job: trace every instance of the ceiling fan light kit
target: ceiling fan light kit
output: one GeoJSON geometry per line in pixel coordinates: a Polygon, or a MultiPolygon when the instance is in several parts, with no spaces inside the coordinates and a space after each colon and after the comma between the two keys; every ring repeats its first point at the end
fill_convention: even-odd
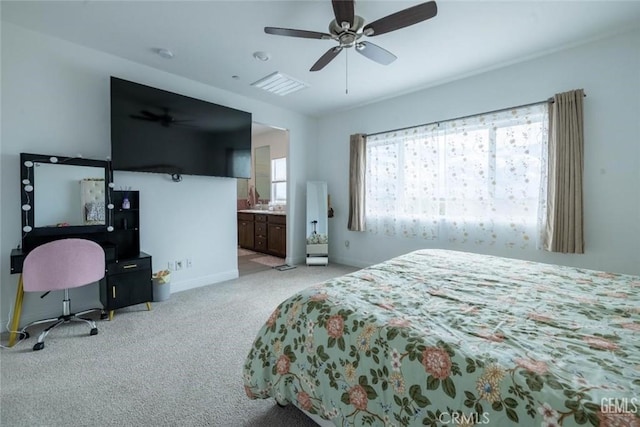
{"type": "Polygon", "coordinates": [[[276,27],[264,27],[265,33],[275,35],[326,40],[331,39],[337,41],[339,44],[325,52],[315,64],[311,67],[310,71],[319,71],[334,59],[344,49],[354,47],[357,52],[374,61],[383,65],[388,65],[398,58],[390,52],[375,44],[365,41],[359,41],[363,37],[373,37],[416,24],[434,17],[437,13],[437,6],[434,0],[419,4],[386,16],[366,25],[363,18],[355,14],[355,0],[331,0],[335,17],[329,25],[329,33],[276,27]]]}

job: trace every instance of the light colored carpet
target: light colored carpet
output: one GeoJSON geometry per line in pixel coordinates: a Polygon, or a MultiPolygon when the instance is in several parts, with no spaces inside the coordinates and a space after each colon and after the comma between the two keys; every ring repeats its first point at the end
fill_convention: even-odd
{"type": "Polygon", "coordinates": [[[99,335],[88,336],[88,327],[82,324],[65,325],[49,333],[44,350],[32,352],[38,330],[30,330],[32,338],[0,353],[0,425],[16,427],[25,426],[249,426],[299,427],[316,425],[292,405],[281,409],[271,400],[249,400],[245,395],[242,380],[242,366],[257,332],[277,304],[295,292],[308,286],[356,270],[350,267],[331,265],[323,268],[302,266],[286,271],[271,270],[241,277],[235,280],[172,294],[169,300],[153,304],[153,311],[147,311],[144,304],[116,311],[114,321],[98,321],[99,335]]]}
{"type": "Polygon", "coordinates": [[[269,266],[273,267],[282,265],[286,263],[284,258],[275,257],[273,256],[267,255],[262,257],[252,258],[250,261],[269,266]]]}

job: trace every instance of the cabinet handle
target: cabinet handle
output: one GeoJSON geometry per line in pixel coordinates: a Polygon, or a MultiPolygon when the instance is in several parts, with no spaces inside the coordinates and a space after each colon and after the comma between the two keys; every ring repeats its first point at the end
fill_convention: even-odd
{"type": "Polygon", "coordinates": [[[137,266],[137,264],[129,264],[131,265],[127,265],[123,266],[123,270],[124,269],[136,268],[137,266]]]}
{"type": "Polygon", "coordinates": [[[112,298],[115,299],[116,297],[116,287],[114,286],[112,286],[112,298]]]}

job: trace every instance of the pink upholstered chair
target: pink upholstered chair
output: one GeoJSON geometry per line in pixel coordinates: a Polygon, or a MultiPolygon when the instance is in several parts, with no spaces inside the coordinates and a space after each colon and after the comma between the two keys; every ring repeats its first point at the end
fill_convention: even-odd
{"type": "Polygon", "coordinates": [[[98,331],[94,321],[79,316],[94,310],[90,310],[75,314],[70,311],[69,289],[87,285],[98,281],[105,276],[105,254],[103,249],[99,244],[85,239],[69,238],[50,242],[37,247],[28,253],[24,261],[22,276],[24,292],[47,292],[64,289],[63,314],[57,318],[41,320],[30,324],[29,326],[55,321],[52,325],[48,326],[38,337],[38,342],[33,346],[34,351],[44,348],[44,339],[51,330],[64,323],[71,321],[86,322],[91,328],[90,335],[96,335],[98,331]]]}

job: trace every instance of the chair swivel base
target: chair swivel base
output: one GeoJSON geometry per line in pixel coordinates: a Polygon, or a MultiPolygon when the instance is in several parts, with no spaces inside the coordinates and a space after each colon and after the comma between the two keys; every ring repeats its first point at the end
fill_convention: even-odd
{"type": "MultiPolygon", "coordinates": [[[[33,346],[33,350],[36,351],[43,349],[45,347],[44,340],[50,331],[64,323],[74,322],[82,322],[86,323],[91,327],[89,336],[98,335],[98,330],[94,321],[90,319],[79,317],[75,314],[64,315],[64,314],[56,318],[43,320],[32,323],[31,326],[52,321],[56,321],[41,332],[38,338],[38,342],[33,346]]],[[[28,338],[29,334],[25,331],[21,332],[28,338]]],[[[87,311],[93,311],[92,309],[87,311]]],[[[84,314],[85,312],[78,314],[84,314]]]]}

